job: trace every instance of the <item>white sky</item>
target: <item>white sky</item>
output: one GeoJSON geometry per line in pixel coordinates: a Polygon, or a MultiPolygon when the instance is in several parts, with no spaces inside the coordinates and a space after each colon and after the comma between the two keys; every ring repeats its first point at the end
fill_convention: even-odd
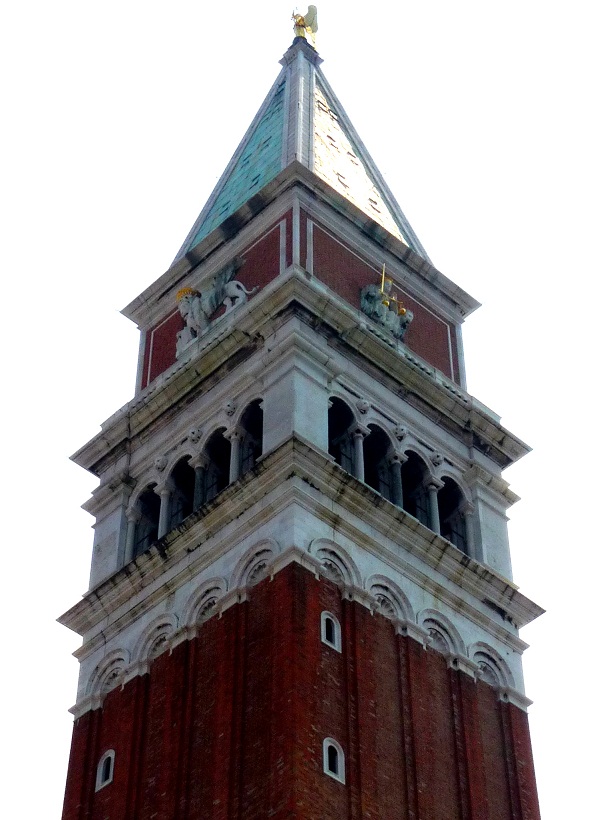
{"type": "MultiPolygon", "coordinates": [[[[613,508],[610,377],[614,165],[612,3],[604,2],[390,2],[344,4],[321,0],[319,43],[323,70],[436,266],[484,304],[464,328],[469,391],[504,417],[502,422],[535,450],[505,474],[522,501],[511,510],[510,534],[516,582],[549,612],[521,633],[532,646],[525,656],[526,683],[543,820],[612,817],[613,721],[609,632],[614,533],[606,513],[613,508]]],[[[6,287],[2,342],[5,352],[4,531],[5,705],[2,723],[0,817],[45,820],[60,817],[76,688],[78,637],[54,622],[87,588],[92,534],[90,516],[79,509],[97,482],[67,458],[97,432],[99,423],[132,397],[138,332],[118,311],[167,268],[278,72],[278,61],[292,40],[291,3],[233,3],[22,0],[3,10],[0,181],[1,268],[6,287]]]]}

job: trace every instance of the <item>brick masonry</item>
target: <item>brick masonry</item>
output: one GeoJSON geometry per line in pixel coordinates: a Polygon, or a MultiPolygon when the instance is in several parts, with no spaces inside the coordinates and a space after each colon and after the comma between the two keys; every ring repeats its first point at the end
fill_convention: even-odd
{"type": "Polygon", "coordinates": [[[294,563],[251,589],[248,600],[203,623],[196,636],[151,662],[149,671],[108,693],[101,708],[87,713],[75,721],[63,820],[255,820],[259,818],[409,820],[539,820],[527,714],[500,699],[495,689],[449,667],[445,657],[396,632],[391,621],[344,597],[338,587],[294,563]],[[335,738],[346,754],[346,784],[342,784],[323,773],[322,744],[325,737],[335,738]],[[342,627],[342,653],[324,644],[320,637],[320,615],[324,609],[336,615],[342,627]],[[114,781],[95,792],[97,761],[110,749],[115,750],[114,781]]]}

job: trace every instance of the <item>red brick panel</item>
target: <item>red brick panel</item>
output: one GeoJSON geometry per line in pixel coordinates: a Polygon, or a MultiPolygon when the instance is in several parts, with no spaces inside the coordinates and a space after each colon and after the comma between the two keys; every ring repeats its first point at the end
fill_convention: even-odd
{"type": "MultiPolygon", "coordinates": [[[[128,751],[129,757],[124,765],[128,771],[128,789],[125,798],[127,808],[125,816],[126,820],[140,817],[140,810],[142,803],[142,763],[145,752],[145,734],[149,704],[150,675],[136,677],[130,681],[120,690],[132,707],[132,719],[130,723],[130,739],[126,738],[126,743],[131,743],[128,751]]],[[[117,751],[123,758],[123,743],[117,751]]],[[[119,773],[117,768],[114,774],[114,782],[119,773]]],[[[126,737],[127,733],[125,727],[121,737],[126,737]]],[[[122,800],[118,794],[118,804],[122,800]]],[[[113,789],[114,783],[108,788],[113,789]]]]}
{"type": "Polygon", "coordinates": [[[287,267],[291,266],[293,261],[293,211],[289,210],[282,219],[286,220],[286,237],[285,241],[286,255],[285,261],[287,267]]]}
{"type": "Polygon", "coordinates": [[[275,605],[271,595],[272,584],[268,580],[251,591],[251,600],[242,607],[246,612],[246,628],[243,648],[245,673],[243,679],[242,703],[236,702],[237,730],[238,746],[236,750],[240,777],[238,809],[237,817],[253,820],[264,816],[268,806],[270,779],[273,775],[271,764],[272,748],[278,742],[271,734],[272,714],[271,710],[272,694],[272,654],[274,638],[272,624],[275,605]]]}
{"type": "Polygon", "coordinates": [[[170,820],[174,815],[175,797],[174,790],[178,772],[178,748],[177,744],[178,714],[183,694],[182,688],[178,688],[176,655],[166,653],[159,658],[151,665],[148,707],[143,738],[143,750],[141,774],[140,816],[147,818],[155,816],[161,820],[170,820]]]}
{"type": "Polygon", "coordinates": [[[445,657],[431,650],[425,650],[418,644],[411,645],[410,684],[411,690],[418,801],[420,820],[461,820],[460,801],[456,760],[455,731],[449,677],[445,657]]]}
{"type": "Polygon", "coordinates": [[[350,759],[349,724],[346,661],[350,638],[344,620],[344,607],[338,587],[326,580],[316,581],[295,565],[294,569],[293,624],[295,667],[293,716],[296,729],[296,747],[294,752],[295,796],[296,818],[338,818],[342,820],[352,816],[349,809],[349,788],[323,773],[323,740],[328,737],[335,739],[345,752],[347,785],[351,779],[349,772],[350,759]],[[321,642],[321,614],[324,610],[336,616],[342,628],[342,653],[321,642]]]}
{"type": "MultiPolygon", "coordinates": [[[[184,323],[177,309],[173,309],[157,326],[147,331],[144,355],[144,364],[142,373],[141,388],[145,387],[154,379],[174,363],[176,359],[176,342],[177,334],[182,328],[184,323]]],[[[169,302],[174,305],[174,298],[169,297],[169,302]]]]}
{"type": "Polygon", "coordinates": [[[73,731],[62,818],[66,820],[80,820],[85,816],[94,786],[94,781],[92,777],[89,747],[93,732],[93,725],[98,716],[96,712],[90,711],[74,722],[73,731]]]}
{"type": "MultiPolygon", "coordinates": [[[[175,306],[175,294],[166,295],[171,309],[162,321],[146,332],[146,339],[141,384],[141,388],[146,387],[155,378],[170,367],[176,360],[176,336],[183,326],[183,321],[175,306]]],[[[257,286],[261,289],[280,273],[280,225],[272,228],[246,250],[240,252],[240,256],[244,259],[244,263],[237,273],[237,277],[249,291],[257,286]]],[[[221,306],[211,319],[217,318],[225,311],[221,306]]]]}
{"type": "Polygon", "coordinates": [[[112,817],[122,818],[129,815],[128,800],[131,786],[130,771],[130,761],[132,741],[131,727],[134,719],[133,707],[134,703],[133,693],[136,688],[134,682],[126,692],[120,688],[113,690],[105,699],[102,709],[94,713],[99,717],[99,729],[96,740],[96,750],[94,766],[94,778],[99,760],[109,750],[115,750],[114,773],[112,782],[93,794],[91,817],[96,820],[112,817]]]}
{"type": "MultiPolygon", "coordinates": [[[[356,308],[360,308],[360,292],[367,284],[380,284],[380,273],[347,248],[343,243],[315,225],[313,235],[314,274],[344,299],[356,308]]],[[[434,313],[396,283],[394,288],[405,307],[411,310],[415,317],[404,335],[404,342],[413,351],[452,380],[459,382],[456,345],[454,343],[455,327],[434,313]]]]}
{"type": "MultiPolygon", "coordinates": [[[[386,817],[392,820],[404,820],[408,817],[406,793],[404,746],[402,730],[402,706],[398,673],[398,649],[394,626],[391,621],[380,615],[372,615],[362,606],[356,609],[363,615],[365,640],[362,646],[363,661],[360,690],[367,699],[368,722],[361,721],[364,754],[374,774],[375,783],[369,806],[370,813],[364,816],[376,818],[386,817]]],[[[364,787],[367,780],[363,777],[364,787]]]]}
{"type": "Polygon", "coordinates": [[[273,582],[268,584],[272,614],[271,633],[271,660],[270,664],[271,688],[270,723],[268,729],[271,738],[269,762],[268,817],[280,820],[295,816],[295,763],[294,756],[296,748],[297,716],[303,712],[303,703],[298,691],[296,669],[299,646],[304,646],[303,635],[305,624],[300,591],[305,589],[305,585],[298,576],[297,567],[293,566],[281,574],[279,583],[273,582]]]}
{"type": "Polygon", "coordinates": [[[230,804],[236,805],[237,792],[236,727],[235,713],[237,700],[241,698],[241,686],[243,674],[241,645],[243,641],[244,611],[242,607],[234,607],[221,618],[213,617],[201,627],[197,641],[195,668],[194,708],[190,786],[190,820],[198,820],[209,813],[213,820],[220,820],[230,817],[230,804]]]}
{"type": "Polygon", "coordinates": [[[469,808],[468,816],[474,820],[490,820],[487,798],[487,787],[483,757],[484,753],[480,728],[480,717],[478,709],[477,686],[476,682],[463,672],[450,670],[454,680],[459,699],[459,725],[458,730],[463,738],[465,773],[468,792],[469,808]]]}
{"type": "Polygon", "coordinates": [[[419,816],[416,756],[416,750],[413,732],[412,703],[410,676],[410,666],[412,653],[417,647],[414,641],[410,641],[405,637],[397,636],[398,654],[398,667],[399,689],[401,701],[400,727],[404,758],[404,768],[402,776],[406,794],[407,820],[418,820],[419,816]]]}
{"type": "Polygon", "coordinates": [[[521,805],[523,820],[540,820],[540,814],[528,721],[527,714],[519,709],[509,704],[503,704],[502,709],[507,713],[509,722],[518,792],[521,805]]]}
{"type": "Polygon", "coordinates": [[[507,764],[507,750],[505,746],[499,697],[496,690],[484,683],[477,683],[478,715],[483,753],[483,763],[485,772],[487,801],[489,809],[488,814],[489,820],[521,820],[514,808],[514,796],[511,792],[507,764]]]}

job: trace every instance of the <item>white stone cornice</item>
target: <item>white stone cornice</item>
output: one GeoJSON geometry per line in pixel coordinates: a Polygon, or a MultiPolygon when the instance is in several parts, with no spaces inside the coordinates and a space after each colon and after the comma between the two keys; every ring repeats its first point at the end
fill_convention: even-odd
{"type": "Polygon", "coordinates": [[[478,665],[466,656],[459,653],[451,653],[448,658],[448,665],[453,669],[458,670],[466,674],[472,678],[475,679],[479,669],[478,665]]]}
{"type": "Polygon", "coordinates": [[[518,625],[524,625],[543,611],[520,594],[514,586],[483,565],[469,558],[407,514],[384,500],[370,488],[355,479],[306,443],[294,437],[264,458],[256,471],[243,477],[190,517],[145,554],[141,555],[90,593],[60,619],[63,624],[87,637],[85,645],[75,654],[81,659],[110,640],[139,615],[149,610],[227,551],[242,543],[257,526],[265,526],[284,510],[298,504],[321,521],[344,534],[361,548],[374,554],[425,589],[484,628],[518,653],[526,647],[504,619],[501,625],[493,613],[498,611],[518,625]],[[206,517],[207,527],[194,525],[206,517]]]}
{"type": "Polygon", "coordinates": [[[482,493],[489,494],[500,503],[502,499],[506,500],[508,508],[519,500],[519,496],[514,493],[510,488],[508,482],[500,476],[488,471],[474,463],[463,475],[464,480],[470,488],[477,487],[482,493]]]}
{"type": "Polygon", "coordinates": [[[529,707],[532,705],[533,701],[531,700],[523,693],[510,687],[500,688],[500,699],[505,702],[508,702],[527,712],[529,707]]]}
{"type": "MultiPolygon", "coordinates": [[[[291,563],[297,563],[311,571],[318,580],[320,564],[312,556],[297,548],[291,547],[278,555],[268,568],[268,575],[270,579],[291,563]]],[[[241,587],[230,591],[219,599],[209,614],[209,618],[221,617],[223,613],[231,607],[249,600],[249,588],[241,587]]],[[[379,610],[376,599],[364,589],[351,584],[341,586],[343,599],[363,605],[373,613],[379,610]]],[[[425,629],[413,622],[396,619],[390,619],[398,634],[416,641],[426,649],[428,644],[428,634],[425,629]]],[[[475,680],[479,679],[479,666],[467,656],[458,652],[448,653],[448,667],[462,672],[475,680]]],[[[125,667],[118,686],[123,686],[132,679],[149,673],[153,657],[137,658],[125,667]]],[[[164,650],[169,653],[185,641],[195,639],[199,626],[194,624],[189,626],[181,626],[168,636],[168,648],[164,650]]],[[[77,718],[91,710],[99,708],[103,705],[104,695],[97,693],[84,696],[69,711],[77,718]]],[[[498,687],[499,698],[504,702],[508,702],[526,711],[531,702],[523,693],[512,687],[498,687]]]]}
{"type": "Polygon", "coordinates": [[[403,621],[399,620],[396,624],[396,631],[401,635],[409,637],[421,644],[425,648],[427,645],[429,637],[428,633],[422,626],[410,621],[403,621]]]}

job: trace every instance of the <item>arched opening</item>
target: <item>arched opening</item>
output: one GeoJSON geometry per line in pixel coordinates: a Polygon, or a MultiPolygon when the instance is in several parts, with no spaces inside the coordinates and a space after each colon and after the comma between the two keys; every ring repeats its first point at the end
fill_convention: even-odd
{"type": "Polygon", "coordinates": [[[427,468],[422,459],[415,453],[411,451],[407,453],[408,458],[401,468],[403,503],[402,508],[426,526],[430,526],[429,496],[425,481],[427,477],[427,468]]]}
{"type": "Polygon", "coordinates": [[[241,430],[241,437],[239,459],[239,476],[243,475],[253,468],[257,460],[262,454],[263,424],[263,412],[261,406],[261,401],[257,400],[248,405],[241,418],[240,424],[241,430]]]}
{"type": "Polygon", "coordinates": [[[502,669],[500,665],[495,658],[485,652],[481,651],[474,654],[473,661],[478,665],[478,678],[489,685],[495,687],[506,686],[506,674],[502,669]]]}
{"type": "Polygon", "coordinates": [[[333,397],[328,412],[328,452],[342,468],[351,474],[355,474],[354,449],[352,437],[350,430],[354,423],[354,417],[349,407],[341,400],[333,397]]]}
{"type": "Polygon", "coordinates": [[[189,515],[193,512],[194,506],[195,472],[188,462],[188,455],[175,465],[170,477],[172,487],[169,502],[169,530],[175,528],[189,515]]]}
{"type": "Polygon", "coordinates": [[[340,624],[336,617],[329,612],[321,612],[321,641],[341,653],[341,629],[340,624]]]}
{"type": "Polygon", "coordinates": [[[138,516],[135,527],[135,535],[132,556],[134,558],[143,553],[157,540],[160,514],[161,501],[160,496],[156,493],[151,485],[140,495],[135,508],[138,516]]]}
{"type": "Polygon", "coordinates": [[[231,444],[220,429],[215,431],[208,441],[205,448],[206,462],[204,501],[210,501],[229,484],[231,449],[231,444]]]}
{"type": "Polygon", "coordinates": [[[332,738],[326,738],[323,742],[323,769],[325,773],[342,783],[345,783],[345,760],[344,753],[340,745],[332,738]]]}
{"type": "Polygon", "coordinates": [[[330,773],[338,775],[339,771],[339,754],[337,749],[333,745],[329,745],[327,749],[327,768],[330,773]]]}
{"type": "Polygon", "coordinates": [[[423,624],[423,628],[427,630],[428,636],[428,646],[441,654],[452,654],[454,644],[447,630],[438,622],[432,619],[427,619],[423,624]]]}
{"type": "Polygon", "coordinates": [[[440,534],[462,551],[467,554],[467,538],[465,521],[463,513],[464,497],[458,485],[451,479],[447,477],[443,480],[443,485],[438,492],[438,505],[440,525],[440,534]]]}
{"type": "Polygon", "coordinates": [[[97,791],[113,781],[115,752],[115,750],[108,750],[100,759],[97,769],[95,790],[97,791]]]}
{"type": "Polygon", "coordinates": [[[389,462],[389,452],[391,448],[391,443],[385,432],[380,428],[374,425],[369,425],[370,433],[365,439],[363,445],[365,482],[388,500],[392,500],[392,483],[391,466],[389,462]]]}

